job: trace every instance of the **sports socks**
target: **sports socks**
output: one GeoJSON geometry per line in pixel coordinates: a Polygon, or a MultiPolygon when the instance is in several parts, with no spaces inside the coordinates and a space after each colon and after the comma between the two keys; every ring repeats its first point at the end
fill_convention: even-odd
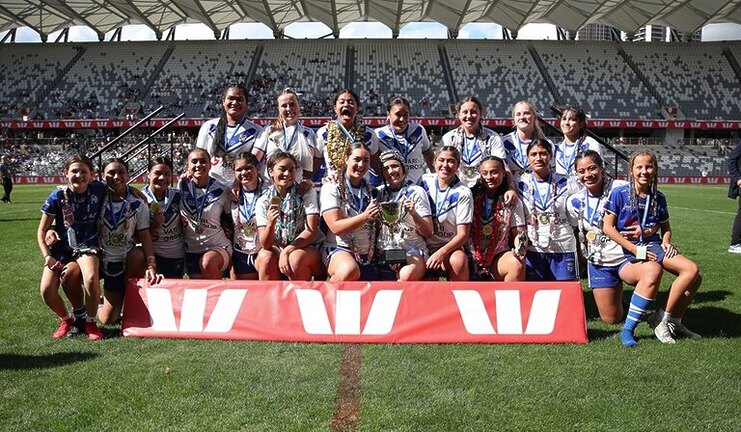
{"type": "Polygon", "coordinates": [[[637,344],[634,337],[634,332],[643,317],[648,311],[654,300],[646,298],[637,293],[634,292],[632,296],[626,319],[620,337],[624,346],[629,347],[636,346],[637,344]]]}

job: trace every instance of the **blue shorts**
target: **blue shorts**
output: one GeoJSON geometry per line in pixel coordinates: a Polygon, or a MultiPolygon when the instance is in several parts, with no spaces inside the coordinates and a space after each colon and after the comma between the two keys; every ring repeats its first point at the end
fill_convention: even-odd
{"type": "MultiPolygon", "coordinates": [[[[645,245],[651,253],[652,251],[656,256],[656,262],[660,265],[665,257],[665,252],[659,243],[650,243],[645,245]]],[[[624,255],[628,262],[632,263],[639,262],[644,262],[641,260],[637,260],[634,254],[624,250],[624,255]]]]}
{"type": "Polygon", "coordinates": [[[177,278],[182,279],[184,274],[184,258],[170,258],[155,256],[157,268],[157,272],[162,275],[166,278],[177,278]]]}
{"type": "Polygon", "coordinates": [[[610,288],[622,286],[622,281],[619,276],[619,271],[622,265],[612,266],[604,266],[596,265],[590,262],[587,263],[588,280],[589,288],[591,289],[610,288]]]}
{"type": "Polygon", "coordinates": [[[543,253],[528,251],[525,258],[526,272],[526,281],[560,281],[579,280],[578,273],[576,256],[576,252],[554,253],[543,253]]]}
{"type": "MultiPolygon", "coordinates": [[[[360,271],[359,281],[391,280],[386,271],[386,279],[381,279],[382,274],[379,274],[379,270],[377,266],[374,262],[369,262],[368,255],[362,254],[364,255],[360,255],[361,262],[356,262],[360,271]]],[[[343,247],[337,246],[324,246],[322,249],[322,257],[324,266],[328,269],[331,258],[336,252],[344,251],[352,255],[354,254],[349,250],[343,247]]],[[[394,272],[388,266],[386,270],[394,272]]],[[[394,275],[394,280],[396,280],[394,275]]]]}
{"type": "Polygon", "coordinates": [[[125,289],[126,275],[124,262],[107,262],[101,261],[101,275],[104,283],[103,287],[105,291],[119,293],[124,293],[125,289]]]}
{"type": "Polygon", "coordinates": [[[233,262],[233,266],[235,274],[239,275],[248,274],[257,274],[258,272],[255,266],[255,262],[258,254],[246,254],[236,250],[234,250],[232,258],[233,262]]]}

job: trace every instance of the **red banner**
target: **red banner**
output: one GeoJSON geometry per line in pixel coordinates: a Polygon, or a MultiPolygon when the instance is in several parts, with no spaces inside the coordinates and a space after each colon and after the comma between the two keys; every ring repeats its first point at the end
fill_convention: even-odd
{"type": "Polygon", "coordinates": [[[587,343],[584,302],[580,282],[507,283],[453,282],[361,282],[331,283],[327,282],[167,280],[152,287],[143,280],[131,279],[126,290],[123,325],[123,336],[178,338],[316,342],[395,343],[587,343]]]}
{"type": "MultiPolygon", "coordinates": [[[[736,130],[741,129],[741,121],[736,120],[721,121],[717,120],[651,120],[629,119],[591,119],[587,122],[589,127],[596,130],[603,129],[696,129],[719,130],[736,130]]],[[[101,119],[97,120],[40,120],[22,121],[10,120],[0,122],[0,127],[4,128],[28,130],[39,129],[125,129],[134,125],[136,120],[101,119]]],[[[426,126],[451,127],[456,125],[456,119],[445,117],[424,117],[412,119],[426,126]]],[[[494,118],[484,119],[483,123],[488,127],[498,127],[509,128],[513,127],[512,118],[494,118]]],[[[190,118],[178,120],[173,127],[186,128],[196,128],[209,119],[203,118],[190,118]]],[[[319,117],[308,117],[301,120],[306,125],[314,128],[318,128],[327,123],[327,118],[319,117]]],[[[387,119],[383,117],[364,117],[365,123],[372,127],[379,127],[387,124],[387,119]]],[[[157,118],[145,123],[143,127],[160,128],[171,120],[167,118],[157,118]]],[[[275,122],[274,118],[261,117],[252,119],[256,123],[263,126],[275,122]]],[[[553,126],[558,126],[558,119],[547,119],[553,126]]]]}

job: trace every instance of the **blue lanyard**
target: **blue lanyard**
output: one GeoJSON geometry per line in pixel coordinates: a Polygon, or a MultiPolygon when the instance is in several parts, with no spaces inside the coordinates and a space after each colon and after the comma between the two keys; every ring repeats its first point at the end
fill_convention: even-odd
{"type": "Polygon", "coordinates": [[[559,161],[567,174],[572,169],[575,157],[579,150],[579,139],[574,144],[571,153],[567,155],[566,150],[569,146],[566,141],[564,138],[559,157],[559,161]]]}
{"type": "Polygon", "coordinates": [[[335,120],[336,123],[340,128],[349,141],[351,145],[354,144],[355,144],[355,140],[350,134],[347,130],[342,124],[339,120],[335,120]]]}
{"type": "Polygon", "coordinates": [[[644,241],[643,236],[643,232],[644,228],[646,225],[648,214],[648,210],[650,206],[651,199],[651,195],[647,195],[646,199],[645,206],[639,227],[640,227],[640,241],[642,242],[644,241]]]}
{"type": "Polygon", "coordinates": [[[286,135],[286,131],[287,127],[284,126],[283,131],[283,143],[285,148],[285,152],[290,152],[290,149],[292,145],[292,143],[298,131],[299,125],[298,123],[295,124],[293,133],[290,139],[287,139],[286,135]]]}
{"type": "Polygon", "coordinates": [[[108,210],[109,208],[111,226],[113,230],[117,229],[121,222],[126,216],[128,205],[128,199],[129,193],[127,187],[127,191],[123,197],[122,206],[121,210],[117,213],[115,212],[113,200],[109,193],[108,206],[108,210]]]}
{"type": "Polygon", "coordinates": [[[528,161],[526,152],[522,152],[523,148],[522,149],[523,144],[519,137],[518,132],[516,129],[512,134],[514,142],[513,143],[515,147],[515,162],[519,165],[522,170],[527,170],[528,166],[528,161]]]}
{"type": "MultiPolygon", "coordinates": [[[[389,125],[389,128],[392,134],[393,139],[394,143],[394,147],[402,154],[405,160],[408,158],[409,153],[411,153],[411,147],[408,139],[406,135],[406,132],[402,134],[404,141],[407,145],[402,145],[397,136],[393,128],[393,126],[389,125]]],[[[409,126],[406,127],[405,131],[408,131],[409,126]]]]}
{"type": "Polygon", "coordinates": [[[462,131],[462,152],[463,162],[467,165],[472,165],[473,158],[480,153],[480,149],[477,144],[478,140],[478,132],[474,135],[472,144],[469,150],[467,146],[467,139],[465,131],[462,131]]]}
{"type": "Polygon", "coordinates": [[[359,190],[359,196],[356,196],[353,191],[353,187],[347,178],[345,178],[345,183],[348,191],[352,198],[352,203],[350,203],[351,206],[358,214],[363,212],[367,206],[365,202],[366,197],[364,191],[364,186],[365,184],[364,179],[361,183],[359,190]]]}
{"type": "Polygon", "coordinates": [[[226,135],[225,134],[225,138],[224,149],[228,149],[232,143],[232,141],[246,120],[246,115],[235,127],[234,131],[229,139],[226,139],[226,135]]]}
{"type": "Polygon", "coordinates": [[[208,182],[206,186],[205,191],[203,196],[199,198],[196,196],[195,189],[195,182],[191,180],[189,186],[189,191],[195,200],[196,212],[197,221],[200,222],[207,202],[210,191],[210,189],[214,182],[214,178],[209,178],[208,182]]]}
{"type": "Polygon", "coordinates": [[[552,175],[550,172],[547,180],[548,186],[547,193],[543,198],[540,194],[539,189],[537,185],[538,181],[535,179],[535,175],[533,172],[532,176],[533,182],[532,184],[533,188],[533,200],[537,211],[537,204],[540,204],[540,210],[545,211],[550,204],[552,200],[551,193],[551,183],[552,175]]]}
{"type": "Polygon", "coordinates": [[[254,215],[256,210],[255,205],[259,195],[256,188],[252,191],[246,191],[240,188],[240,194],[239,211],[241,215],[245,218],[245,223],[249,223],[254,215]],[[246,194],[248,192],[253,194],[252,200],[248,204],[246,194]]]}
{"type": "Polygon", "coordinates": [[[451,189],[452,189],[452,185],[449,185],[445,192],[442,202],[438,199],[439,192],[441,192],[439,186],[437,179],[435,179],[435,184],[436,190],[435,194],[436,212],[435,216],[439,218],[442,213],[446,203],[451,189]]]}
{"type": "Polygon", "coordinates": [[[593,210],[589,203],[589,192],[585,187],[585,216],[587,216],[583,219],[587,222],[587,226],[594,226],[593,224],[595,217],[598,212],[599,207],[601,199],[600,197],[597,197],[597,203],[593,210]],[[590,213],[591,210],[591,215],[590,213]]]}
{"type": "MultiPolygon", "coordinates": [[[[165,214],[169,208],[170,202],[171,201],[170,196],[170,188],[168,187],[165,192],[164,197],[164,205],[162,211],[163,214],[165,214]]],[[[145,186],[143,191],[150,199],[151,197],[152,202],[159,202],[159,201],[149,187],[150,186],[145,186]]]]}

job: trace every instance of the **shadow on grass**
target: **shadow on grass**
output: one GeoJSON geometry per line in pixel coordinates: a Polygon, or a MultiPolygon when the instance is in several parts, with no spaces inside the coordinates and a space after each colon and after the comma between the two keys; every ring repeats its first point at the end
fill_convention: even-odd
{"type": "Polygon", "coordinates": [[[52,368],[74,363],[87,361],[99,356],[95,353],[83,352],[61,352],[42,355],[32,355],[10,354],[0,353],[0,370],[16,370],[37,369],[52,368]]]}
{"type": "Polygon", "coordinates": [[[600,329],[589,329],[589,327],[587,331],[588,335],[588,340],[593,341],[608,339],[613,337],[620,332],[620,328],[610,330],[600,329]]]}
{"type": "Polygon", "coordinates": [[[726,309],[715,307],[705,306],[707,307],[690,307],[684,321],[690,329],[705,337],[741,337],[741,314],[736,313],[726,309]]]}
{"type": "Polygon", "coordinates": [[[31,221],[37,221],[40,219],[37,217],[30,218],[26,217],[22,217],[18,218],[0,218],[0,222],[12,222],[31,221]]]}
{"type": "Polygon", "coordinates": [[[702,291],[702,286],[699,292],[696,293],[692,300],[693,305],[694,304],[706,302],[712,302],[723,301],[734,293],[730,291],[721,290],[715,291],[702,291]]]}

